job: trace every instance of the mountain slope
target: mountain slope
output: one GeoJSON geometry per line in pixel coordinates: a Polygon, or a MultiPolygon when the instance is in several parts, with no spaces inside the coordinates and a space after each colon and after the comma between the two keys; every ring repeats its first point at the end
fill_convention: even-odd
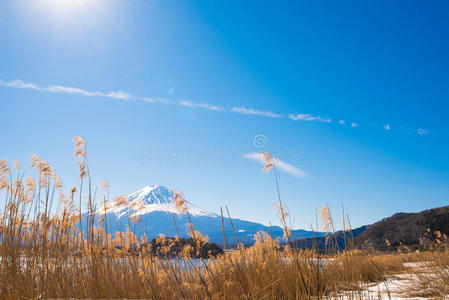
{"type": "MultiPolygon", "coordinates": [[[[101,209],[97,211],[98,219],[101,215],[107,220],[108,232],[125,231],[128,225],[138,237],[144,234],[150,239],[162,233],[168,236],[176,236],[178,231],[181,237],[188,237],[188,224],[189,222],[187,214],[180,215],[173,204],[174,197],[166,187],[157,185],[155,186],[147,186],[128,196],[129,202],[128,206],[124,204],[105,211],[101,209]],[[135,219],[140,219],[138,223],[132,224],[135,219]],[[174,218],[176,222],[175,226],[174,218]]],[[[237,245],[236,234],[239,242],[246,244],[253,244],[255,233],[262,231],[269,233],[271,232],[274,238],[283,237],[283,229],[277,226],[270,227],[257,223],[233,218],[232,223],[235,228],[235,233],[228,218],[224,218],[224,224],[226,240],[226,246],[237,245]]],[[[199,231],[203,234],[209,236],[210,241],[219,244],[223,244],[223,235],[221,215],[210,212],[196,206],[186,200],[186,205],[195,229],[199,231]]],[[[302,230],[293,230],[293,235],[299,238],[304,238],[313,236],[313,232],[302,230]]]]}
{"type": "Polygon", "coordinates": [[[342,231],[338,231],[333,234],[329,234],[327,238],[324,236],[319,236],[311,238],[306,238],[298,240],[293,241],[292,243],[296,248],[305,249],[318,249],[322,250],[329,249],[345,249],[353,245],[353,239],[360,235],[366,230],[367,226],[362,226],[345,232],[342,231]]]}
{"type": "Polygon", "coordinates": [[[426,210],[418,213],[397,213],[374,224],[368,226],[366,230],[355,239],[355,244],[362,248],[373,248],[381,249],[396,248],[402,245],[415,247],[426,246],[436,241],[438,232],[449,235],[449,206],[426,210]]]}

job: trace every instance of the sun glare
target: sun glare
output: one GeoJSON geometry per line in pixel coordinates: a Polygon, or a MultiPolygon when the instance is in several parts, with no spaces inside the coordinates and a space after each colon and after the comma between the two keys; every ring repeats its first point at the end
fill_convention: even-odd
{"type": "Polygon", "coordinates": [[[48,13],[52,13],[57,17],[64,17],[64,18],[68,17],[70,18],[76,16],[77,14],[84,13],[90,11],[95,8],[100,0],[41,0],[37,2],[41,8],[45,9],[48,13]]]}
{"type": "Polygon", "coordinates": [[[86,34],[88,30],[97,24],[102,22],[103,17],[106,7],[106,1],[102,0],[33,0],[35,1],[30,1],[26,7],[30,12],[30,13],[38,18],[40,23],[52,26],[52,34],[65,36],[69,34],[72,38],[75,36],[82,36],[86,34]]]}
{"type": "Polygon", "coordinates": [[[80,1],[74,0],[41,0],[41,5],[45,6],[48,8],[58,10],[69,10],[84,5],[85,5],[90,2],[81,0],[80,1]]]}

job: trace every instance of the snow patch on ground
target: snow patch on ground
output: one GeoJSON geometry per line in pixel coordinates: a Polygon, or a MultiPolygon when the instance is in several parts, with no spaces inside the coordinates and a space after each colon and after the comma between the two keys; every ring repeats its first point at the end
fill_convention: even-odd
{"type": "MultiPolygon", "coordinates": [[[[409,295],[416,291],[416,283],[418,280],[418,274],[428,273],[430,271],[427,269],[429,262],[408,262],[403,265],[411,270],[409,273],[403,273],[387,276],[384,281],[378,283],[366,284],[361,284],[362,292],[352,291],[334,298],[335,299],[343,299],[345,300],[360,299],[381,300],[379,299],[402,300],[407,300],[433,299],[435,298],[417,297],[410,297],[409,295]]],[[[449,295],[448,295],[443,299],[449,299],[449,295]]]]}

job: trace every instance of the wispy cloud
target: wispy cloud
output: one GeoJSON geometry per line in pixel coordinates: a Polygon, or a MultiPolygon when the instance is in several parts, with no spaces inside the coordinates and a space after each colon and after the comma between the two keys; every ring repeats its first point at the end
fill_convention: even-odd
{"type": "MultiPolygon", "coordinates": [[[[0,86],[18,89],[28,89],[42,92],[46,92],[62,94],[78,95],[88,97],[99,97],[115,99],[125,101],[131,100],[138,101],[142,101],[148,103],[154,103],[179,106],[195,109],[205,109],[210,111],[231,112],[247,115],[254,115],[271,118],[283,118],[287,117],[291,120],[295,121],[316,122],[331,124],[333,119],[310,114],[292,114],[284,115],[267,110],[259,110],[242,106],[238,106],[228,109],[212,104],[201,102],[197,102],[190,100],[182,100],[176,101],[161,97],[146,97],[135,96],[129,93],[121,91],[112,91],[106,92],[86,90],[81,88],[51,84],[47,86],[41,86],[33,83],[25,82],[19,79],[8,81],[4,81],[0,79],[0,86]]],[[[359,127],[358,123],[343,120],[339,120],[338,124],[343,125],[347,124],[354,128],[359,127]]],[[[421,136],[429,133],[427,129],[419,128],[415,132],[421,136]]],[[[391,124],[386,124],[382,128],[387,131],[391,130],[391,124]]],[[[171,88],[168,93],[173,95],[174,89],[171,88]]],[[[403,125],[400,129],[415,130],[411,128],[405,128],[403,125]]]]}
{"type": "MultiPolygon", "coordinates": [[[[273,162],[276,167],[277,168],[281,170],[291,174],[298,177],[303,177],[307,176],[307,173],[300,169],[287,163],[275,158],[273,158],[273,162]]],[[[262,154],[254,152],[255,153],[248,153],[243,155],[244,158],[251,159],[259,162],[264,163],[262,154]]]]}
{"type": "Polygon", "coordinates": [[[177,103],[180,105],[185,107],[194,108],[201,108],[206,109],[212,111],[223,111],[223,109],[217,106],[209,104],[203,103],[199,103],[189,100],[181,100],[177,103]]]}
{"type": "Polygon", "coordinates": [[[149,103],[153,103],[168,104],[172,104],[172,101],[168,99],[160,97],[152,98],[154,97],[140,97],[139,99],[142,101],[149,103]]]}
{"type": "Polygon", "coordinates": [[[332,123],[332,120],[329,118],[324,118],[320,116],[314,116],[310,114],[289,114],[288,117],[293,120],[298,121],[298,120],[305,121],[319,122],[328,123],[332,123]]]}
{"type": "Polygon", "coordinates": [[[118,91],[119,92],[114,92],[110,92],[103,96],[122,100],[128,100],[132,98],[132,96],[126,93],[118,91]]]}
{"type": "Polygon", "coordinates": [[[0,85],[9,87],[13,88],[24,89],[30,89],[40,91],[56,93],[67,94],[75,94],[90,97],[104,97],[117,99],[122,100],[129,100],[133,97],[131,95],[124,92],[118,91],[105,92],[94,91],[90,91],[74,87],[63,86],[59,85],[50,85],[46,87],[42,87],[32,83],[26,83],[21,80],[14,80],[9,82],[5,82],[0,79],[0,85]]]}
{"type": "Polygon", "coordinates": [[[38,86],[34,84],[30,83],[26,83],[21,80],[14,80],[9,82],[5,82],[1,80],[0,81],[0,85],[13,88],[24,89],[29,89],[40,90],[42,89],[38,86]]]}
{"type": "Polygon", "coordinates": [[[283,117],[282,115],[269,111],[264,111],[256,110],[242,106],[240,107],[233,107],[232,110],[237,113],[251,115],[255,115],[273,118],[279,118],[283,117]]]}
{"type": "Polygon", "coordinates": [[[59,93],[73,94],[77,94],[90,97],[93,96],[100,96],[98,92],[92,92],[77,88],[57,85],[51,85],[46,88],[39,88],[39,90],[43,90],[48,92],[59,93]]]}

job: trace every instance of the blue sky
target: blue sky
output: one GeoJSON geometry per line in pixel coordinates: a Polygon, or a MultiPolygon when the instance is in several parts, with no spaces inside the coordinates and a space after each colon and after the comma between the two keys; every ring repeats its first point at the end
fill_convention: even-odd
{"type": "Polygon", "coordinates": [[[181,189],[188,199],[203,208],[217,212],[220,206],[229,205],[232,216],[266,223],[278,223],[273,203],[276,195],[272,174],[261,174],[261,163],[251,158],[255,152],[269,151],[290,167],[280,171],[281,194],[294,218],[294,226],[302,229],[315,222],[315,209],[328,204],[338,219],[343,203],[354,227],[372,222],[400,211],[416,211],[449,204],[449,119],[449,55],[449,3],[445,1],[363,1],[285,1],[281,3],[262,1],[136,1],[100,0],[84,1],[16,0],[0,2],[0,111],[0,159],[19,160],[28,167],[30,154],[35,153],[52,164],[69,188],[77,183],[76,165],[73,160],[72,137],[80,135],[87,140],[92,177],[97,181],[109,179],[113,194],[130,193],[146,185],[160,184],[181,189]]]}

